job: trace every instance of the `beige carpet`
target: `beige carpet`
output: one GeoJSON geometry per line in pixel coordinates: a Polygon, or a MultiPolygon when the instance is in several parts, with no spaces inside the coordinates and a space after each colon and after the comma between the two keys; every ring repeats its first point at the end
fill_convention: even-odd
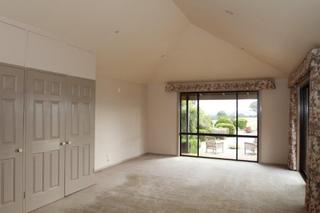
{"type": "Polygon", "coordinates": [[[183,157],[168,157],[152,155],[146,155],[100,172],[95,176],[98,184],[38,210],[33,213],[81,213],[130,212],[134,213],[145,212],[212,212],[271,213],[276,212],[287,213],[304,212],[304,182],[298,173],[281,168],[250,163],[219,160],[202,159],[183,157]]]}

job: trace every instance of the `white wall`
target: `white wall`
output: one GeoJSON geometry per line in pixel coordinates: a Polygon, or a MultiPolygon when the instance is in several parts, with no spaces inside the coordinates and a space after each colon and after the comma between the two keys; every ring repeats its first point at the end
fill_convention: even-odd
{"type": "Polygon", "coordinates": [[[152,153],[164,154],[175,155],[177,154],[178,124],[177,120],[178,118],[178,113],[177,109],[178,103],[177,93],[168,93],[164,92],[165,84],[148,84],[148,121],[147,136],[148,140],[147,147],[147,152],[152,153]]]}
{"type": "MultiPolygon", "coordinates": [[[[289,91],[287,87],[287,79],[277,79],[276,82],[277,90],[268,90],[262,91],[260,96],[262,112],[261,113],[261,118],[260,155],[260,163],[287,164],[288,148],[288,121],[289,99],[289,91]]],[[[178,97],[176,93],[166,93],[164,90],[165,84],[148,84],[148,135],[147,152],[164,154],[177,155],[178,139],[177,140],[178,130],[178,118],[177,113],[178,109],[178,97]]]]}
{"type": "Polygon", "coordinates": [[[147,99],[146,86],[139,84],[129,83],[124,81],[112,80],[98,76],[96,83],[96,127],[95,150],[95,170],[99,170],[145,153],[145,145],[146,115],[146,101],[147,99]]]}
{"type": "Polygon", "coordinates": [[[21,23],[18,23],[4,18],[0,18],[0,62],[15,65],[63,74],[90,79],[96,79],[96,57],[94,53],[76,47],[62,41],[47,33],[21,23]]]}
{"type": "Polygon", "coordinates": [[[26,65],[25,64],[25,54],[27,39],[27,33],[25,30],[0,22],[0,62],[22,66],[26,65]]]}
{"type": "Polygon", "coordinates": [[[262,110],[261,117],[261,142],[260,146],[261,156],[261,162],[268,163],[287,164],[288,156],[288,140],[289,118],[289,98],[288,79],[277,79],[276,83],[277,89],[275,90],[266,90],[261,92],[261,106],[262,110]]]}

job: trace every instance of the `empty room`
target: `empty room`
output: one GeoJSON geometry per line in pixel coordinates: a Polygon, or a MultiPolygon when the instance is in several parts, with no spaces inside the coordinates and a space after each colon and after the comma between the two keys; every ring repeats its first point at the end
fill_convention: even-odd
{"type": "Polygon", "coordinates": [[[320,213],[320,0],[280,0],[256,1],[242,0],[6,0],[0,0],[0,213],[230,213],[320,213]]]}

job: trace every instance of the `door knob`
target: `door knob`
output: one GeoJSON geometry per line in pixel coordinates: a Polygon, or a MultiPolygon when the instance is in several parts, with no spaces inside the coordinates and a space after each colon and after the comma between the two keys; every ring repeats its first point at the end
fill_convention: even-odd
{"type": "Polygon", "coordinates": [[[67,141],[66,144],[68,145],[72,144],[72,141],[67,141]]]}
{"type": "Polygon", "coordinates": [[[23,149],[21,148],[19,148],[14,151],[17,153],[22,153],[23,151],[23,149]]]}
{"type": "Polygon", "coordinates": [[[66,142],[61,142],[60,144],[61,146],[65,146],[66,144],[66,142]]]}

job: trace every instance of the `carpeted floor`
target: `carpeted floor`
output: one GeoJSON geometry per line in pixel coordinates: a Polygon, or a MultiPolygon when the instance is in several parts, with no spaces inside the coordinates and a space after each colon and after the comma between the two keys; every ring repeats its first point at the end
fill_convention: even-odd
{"type": "Polygon", "coordinates": [[[102,213],[113,212],[117,213],[126,212],[138,213],[151,212],[214,212],[269,213],[287,213],[304,212],[304,182],[298,173],[281,168],[253,163],[181,157],[168,157],[152,155],[146,155],[100,172],[96,176],[97,184],[93,186],[33,212],[34,213],[102,213]]]}

